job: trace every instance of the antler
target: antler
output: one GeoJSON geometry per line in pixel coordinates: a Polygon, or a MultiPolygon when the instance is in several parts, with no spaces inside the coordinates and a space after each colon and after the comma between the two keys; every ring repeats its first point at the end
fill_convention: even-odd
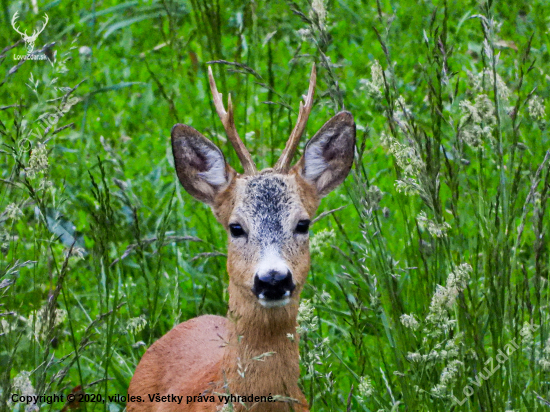
{"type": "Polygon", "coordinates": [[[316,83],[316,66],[313,64],[309,82],[309,87],[307,96],[303,96],[305,102],[300,102],[299,114],[296,125],[293,130],[281,155],[274,168],[278,172],[283,173],[287,173],[291,162],[297,148],[300,139],[306,127],[307,123],[313,104],[314,91],[316,83]]]}
{"type": "Polygon", "coordinates": [[[30,37],[31,39],[36,40],[38,36],[45,28],[49,20],[49,18],[47,14],[45,12],[45,20],[44,24],[41,29],[37,32],[38,31],[34,30],[32,35],[30,37]]]}
{"type": "Polygon", "coordinates": [[[27,37],[26,30],[23,34],[21,31],[19,31],[15,24],[17,20],[18,16],[18,10],[14,15],[11,22],[12,24],[12,26],[16,32],[25,37],[27,37]]]}
{"type": "Polygon", "coordinates": [[[257,170],[250,154],[239,137],[234,123],[233,110],[231,95],[228,93],[228,111],[225,110],[222,99],[222,94],[218,92],[211,67],[208,67],[208,71],[209,81],[215,107],[219,117],[225,129],[228,138],[232,144],[243,166],[245,174],[252,175],[256,174],[257,170]]]}
{"type": "Polygon", "coordinates": [[[27,30],[23,33],[16,27],[16,23],[18,16],[18,10],[14,15],[11,22],[13,27],[16,32],[23,36],[26,41],[31,41],[36,40],[39,34],[44,30],[46,26],[49,21],[49,18],[47,14],[45,14],[45,21],[42,27],[39,31],[34,30],[31,36],[27,35],[27,30]]]}

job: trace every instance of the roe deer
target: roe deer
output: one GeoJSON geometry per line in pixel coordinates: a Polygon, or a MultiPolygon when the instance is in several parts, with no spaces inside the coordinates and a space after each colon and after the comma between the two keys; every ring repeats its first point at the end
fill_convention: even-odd
{"type": "Polygon", "coordinates": [[[297,123],[280,158],[274,167],[258,172],[252,159],[236,131],[230,94],[227,113],[209,67],[209,80],[216,110],[244,168],[244,174],[239,174],[226,162],[222,153],[214,144],[190,126],[177,124],[172,128],[171,139],[176,171],[180,182],[189,194],[211,206],[217,219],[229,233],[227,268],[229,276],[229,305],[227,317],[205,315],[181,323],[151,346],[143,356],[130,383],[128,405],[128,411],[221,411],[224,404],[218,395],[240,395],[230,410],[263,412],[296,411],[306,412],[310,409],[299,387],[299,349],[296,331],[299,300],[310,265],[309,242],[309,225],[321,199],[341,183],[350,171],[355,148],[355,124],[351,113],[343,111],[331,118],[306,145],[303,157],[290,169],[290,163],[306,125],[312,106],[317,74],[313,65],[308,93],[300,107],[297,123]],[[274,402],[264,402],[269,395],[276,396],[274,402]],[[140,395],[141,401],[132,398],[140,395]],[[157,397],[150,401],[149,395],[157,397]]]}

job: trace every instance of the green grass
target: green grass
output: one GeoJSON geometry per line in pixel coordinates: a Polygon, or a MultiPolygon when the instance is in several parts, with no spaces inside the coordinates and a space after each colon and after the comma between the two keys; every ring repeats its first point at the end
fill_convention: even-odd
{"type": "MultiPolygon", "coordinates": [[[[195,201],[177,184],[169,141],[170,127],[179,121],[194,126],[219,146],[233,166],[240,167],[213,108],[206,75],[209,61],[227,61],[239,65],[213,64],[220,92],[233,94],[238,128],[260,169],[274,164],[295,121],[300,97],[305,92],[312,61],[318,65],[316,101],[302,145],[331,116],[344,107],[353,113],[359,130],[356,165],[344,185],[322,202],[320,212],[346,206],[316,222],[312,229],[313,258],[309,281],[303,295],[313,307],[302,315],[302,386],[313,411],[547,411],[550,405],[548,198],[550,189],[549,84],[550,4],[543,0],[486,3],[462,0],[437,2],[328,0],[326,20],[307,2],[132,1],[44,2],[2,2],[2,46],[13,45],[22,38],[9,26],[12,16],[19,10],[19,26],[30,30],[48,13],[49,22],[34,49],[54,42],[55,61],[14,61],[13,54],[26,54],[24,42],[0,55],[0,133],[2,138],[0,189],[0,409],[24,410],[24,405],[7,403],[10,393],[66,394],[81,384],[87,393],[124,394],[135,368],[147,347],[178,323],[201,314],[226,314],[225,234],[207,207],[195,201]],[[42,119],[54,113],[56,107],[65,112],[45,134],[42,119]]],[[[125,403],[83,404],[85,410],[121,410],[125,403]]],[[[44,405],[42,410],[60,410],[64,404],[44,405]]]]}

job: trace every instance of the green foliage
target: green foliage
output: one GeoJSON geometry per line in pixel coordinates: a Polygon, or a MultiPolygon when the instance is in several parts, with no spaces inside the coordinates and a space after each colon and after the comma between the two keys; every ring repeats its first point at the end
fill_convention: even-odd
{"type": "MultiPolygon", "coordinates": [[[[483,3],[472,1],[382,1],[242,2],[152,0],[121,2],[2,2],[2,44],[15,46],[1,53],[0,162],[0,408],[22,410],[24,405],[9,402],[10,393],[65,394],[80,384],[89,393],[124,394],[134,370],[146,348],[178,323],[203,313],[226,313],[225,234],[207,207],[192,200],[176,181],[168,136],[176,121],[194,126],[221,147],[230,163],[240,167],[224,136],[210,98],[206,70],[212,60],[221,93],[231,93],[235,104],[237,126],[260,169],[274,164],[295,121],[300,96],[305,93],[312,62],[317,62],[319,76],[315,105],[308,126],[309,136],[343,106],[354,114],[359,131],[355,167],[344,185],[322,202],[320,212],[342,207],[313,224],[312,267],[301,313],[302,386],[313,411],[479,411],[544,411],[550,404],[548,201],[550,186],[549,132],[547,128],[550,6],[546,1],[483,3]],[[9,22],[17,10],[23,31],[49,15],[49,23],[36,42],[35,53],[49,56],[50,61],[15,61],[12,56],[28,52],[9,22]]],[[[88,410],[121,410],[124,402],[82,405],[88,410]]],[[[44,410],[60,410],[63,404],[43,405],[44,410]]]]}

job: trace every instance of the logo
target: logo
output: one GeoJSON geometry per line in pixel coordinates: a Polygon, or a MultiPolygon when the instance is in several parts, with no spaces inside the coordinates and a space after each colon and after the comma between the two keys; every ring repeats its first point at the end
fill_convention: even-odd
{"type": "Polygon", "coordinates": [[[28,35],[26,29],[23,33],[16,25],[16,23],[18,16],[18,12],[16,12],[13,17],[11,22],[14,30],[21,35],[23,39],[27,46],[27,55],[20,55],[18,56],[14,55],[14,59],[17,60],[25,59],[28,60],[46,60],[46,56],[42,54],[42,55],[33,54],[35,43],[38,37],[44,30],[49,20],[48,14],[44,14],[44,22],[40,30],[33,30],[32,34],[28,35]]]}

